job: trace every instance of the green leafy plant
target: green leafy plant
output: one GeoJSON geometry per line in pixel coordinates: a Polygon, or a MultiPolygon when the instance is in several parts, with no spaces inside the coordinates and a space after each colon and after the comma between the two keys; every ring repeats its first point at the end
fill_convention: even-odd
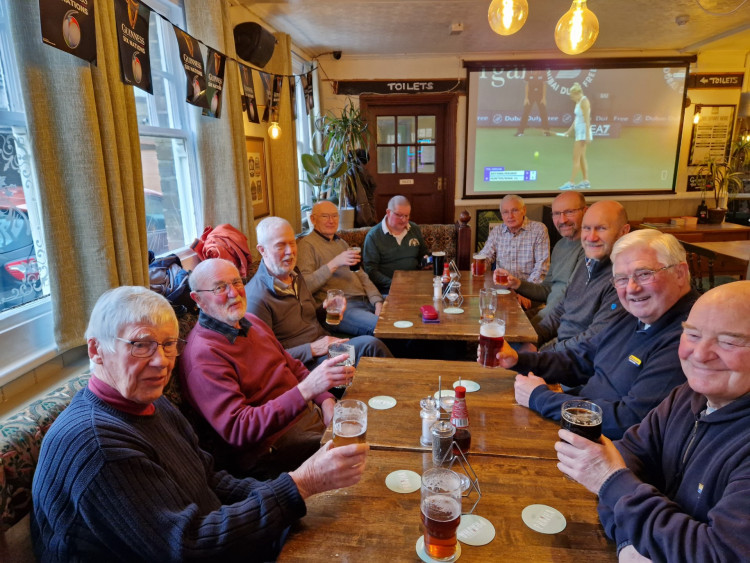
{"type": "Polygon", "coordinates": [[[744,175],[745,163],[750,155],[750,141],[739,140],[734,143],[728,159],[710,159],[698,170],[698,174],[704,177],[702,184],[703,190],[713,190],[715,204],[716,208],[727,208],[728,201],[743,190],[742,176],[744,175]]]}
{"type": "Polygon", "coordinates": [[[336,183],[336,181],[347,173],[347,169],[344,162],[336,164],[332,162],[328,162],[323,154],[315,153],[310,154],[302,154],[301,159],[305,174],[303,181],[312,186],[313,196],[313,203],[330,196],[336,183]]]}

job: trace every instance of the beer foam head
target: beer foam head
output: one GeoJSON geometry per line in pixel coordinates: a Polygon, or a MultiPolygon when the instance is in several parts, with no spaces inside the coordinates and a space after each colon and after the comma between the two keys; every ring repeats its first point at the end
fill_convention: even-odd
{"type": "Polygon", "coordinates": [[[480,326],[480,335],[490,338],[495,338],[504,337],[505,331],[505,325],[496,323],[485,323],[480,326]]]}

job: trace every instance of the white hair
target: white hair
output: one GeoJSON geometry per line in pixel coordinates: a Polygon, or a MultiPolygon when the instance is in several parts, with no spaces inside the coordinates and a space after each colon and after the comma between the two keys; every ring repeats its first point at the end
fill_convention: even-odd
{"type": "Polygon", "coordinates": [[[287,220],[280,217],[271,216],[263,219],[256,226],[256,230],[257,244],[261,246],[267,246],[271,232],[281,226],[287,226],[293,230],[290,223],[287,220]]]}

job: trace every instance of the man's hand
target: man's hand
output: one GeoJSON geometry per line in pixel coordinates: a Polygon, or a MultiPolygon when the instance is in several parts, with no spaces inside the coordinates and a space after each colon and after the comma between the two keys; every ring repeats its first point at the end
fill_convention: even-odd
{"type": "Polygon", "coordinates": [[[328,262],[327,265],[332,274],[334,272],[340,267],[358,264],[361,254],[351,249],[347,249],[328,262]]]}
{"type": "MultiPolygon", "coordinates": [[[[347,300],[345,296],[340,296],[341,302],[342,300],[342,306],[340,312],[342,319],[347,307],[347,300]]],[[[323,309],[327,309],[329,302],[328,298],[327,298],[323,301],[322,305],[323,309]]]]}
{"type": "Polygon", "coordinates": [[[311,349],[313,357],[318,357],[323,356],[328,354],[328,349],[332,344],[337,343],[345,342],[349,339],[344,339],[338,338],[331,336],[325,336],[311,343],[311,349]]]}
{"type": "Polygon", "coordinates": [[[581,484],[593,493],[598,495],[600,489],[607,478],[620,469],[625,468],[626,464],[619,452],[608,438],[602,436],[599,442],[594,442],[563,429],[559,429],[558,434],[561,441],[556,442],[555,448],[559,462],[557,466],[561,471],[581,484]]]}
{"type": "Polygon", "coordinates": [[[377,316],[379,316],[382,310],[383,304],[382,300],[381,302],[376,303],[374,306],[374,314],[377,316]]]}
{"type": "Polygon", "coordinates": [[[531,308],[532,304],[531,300],[519,294],[515,294],[518,302],[524,310],[531,308]]]}
{"type": "Polygon", "coordinates": [[[325,360],[320,365],[310,372],[304,380],[298,384],[298,389],[306,402],[333,387],[346,384],[349,379],[353,377],[355,370],[354,366],[335,365],[340,362],[344,362],[347,358],[347,354],[341,354],[341,355],[325,360]]]}
{"type": "Polygon", "coordinates": [[[334,448],[330,440],[297,469],[289,473],[296,485],[303,499],[317,493],[350,486],[359,482],[364,471],[367,453],[369,449],[368,444],[355,444],[334,448]]]}
{"type": "Polygon", "coordinates": [[[333,418],[334,409],[336,402],[333,398],[328,398],[321,404],[321,408],[323,416],[323,422],[326,427],[330,424],[333,418]]]}
{"type": "Polygon", "coordinates": [[[514,384],[515,399],[518,404],[525,407],[529,407],[529,402],[530,396],[534,389],[538,387],[546,384],[545,379],[535,376],[532,371],[526,376],[517,373],[514,384]]]}
{"type": "Polygon", "coordinates": [[[506,270],[502,268],[496,268],[493,274],[495,280],[497,280],[497,276],[507,276],[508,280],[508,284],[503,284],[512,289],[517,289],[520,285],[520,279],[512,275],[506,270]]]}
{"type": "Polygon", "coordinates": [[[618,556],[618,563],[651,563],[652,560],[643,556],[637,552],[633,545],[628,545],[621,550],[618,556]]]}

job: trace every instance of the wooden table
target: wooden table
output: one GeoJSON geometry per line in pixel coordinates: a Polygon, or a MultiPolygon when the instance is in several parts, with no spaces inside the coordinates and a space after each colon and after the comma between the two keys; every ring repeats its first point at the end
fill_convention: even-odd
{"type": "Polygon", "coordinates": [[[637,228],[653,228],[665,233],[673,234],[677,239],[689,242],[711,242],[737,240],[745,240],[750,239],[750,227],[731,223],[711,224],[700,224],[689,227],[685,226],[681,227],[672,226],[666,223],[659,223],[643,222],[637,225],[637,228]]]}
{"type": "Polygon", "coordinates": [[[750,240],[735,240],[733,241],[709,242],[692,242],[687,246],[693,246],[705,249],[713,252],[717,255],[726,259],[736,260],[744,264],[746,268],[746,275],[745,279],[750,279],[750,249],[750,240]]]}
{"type": "MultiPolygon", "coordinates": [[[[615,545],[606,539],[596,512],[596,497],[576,483],[565,479],[551,460],[543,460],[474,456],[470,460],[478,478],[482,495],[474,513],[490,520],[497,531],[494,540],[485,546],[475,547],[463,543],[459,563],[512,561],[553,562],[617,561],[615,545]],[[539,533],[526,526],[521,517],[522,509],[531,504],[544,504],[554,507],[564,515],[568,526],[561,532],[551,535],[539,533]]],[[[392,492],[385,485],[386,476],[392,471],[405,469],[421,473],[432,465],[430,455],[411,452],[374,450],[369,452],[363,479],[355,486],[314,496],[307,500],[307,515],[292,529],[278,562],[420,562],[414,546],[422,533],[420,527],[420,491],[404,494],[392,492]]],[[[477,498],[464,499],[463,508],[467,512],[477,498]]]]}
{"type": "Polygon", "coordinates": [[[420,445],[421,426],[419,400],[438,391],[438,375],[441,375],[443,389],[452,389],[452,383],[460,378],[474,381],[480,385],[479,391],[468,393],[466,398],[470,416],[470,428],[472,436],[470,452],[474,454],[528,458],[556,459],[554,444],[557,440],[558,423],[544,418],[535,412],[515,403],[513,386],[515,372],[502,369],[485,368],[476,363],[464,362],[366,357],[360,360],[352,385],[347,390],[344,398],[361,400],[366,403],[373,396],[388,395],[397,399],[397,406],[386,410],[368,409],[368,426],[367,441],[373,449],[425,451],[429,448],[420,445]]]}
{"type": "MultiPolygon", "coordinates": [[[[443,313],[443,305],[439,307],[440,323],[434,324],[422,323],[420,307],[426,304],[433,305],[432,271],[396,271],[390,291],[385,301],[373,335],[379,338],[407,339],[454,340],[470,341],[479,339],[479,322],[478,294],[481,287],[494,287],[490,275],[480,278],[472,278],[468,272],[463,272],[460,281],[464,301],[460,308],[465,311],[460,314],[443,313]],[[413,325],[407,328],[398,328],[393,325],[397,321],[411,321],[413,325]]],[[[506,295],[498,295],[498,308],[506,322],[506,340],[514,342],[537,342],[538,336],[512,292],[506,295]]]]}

